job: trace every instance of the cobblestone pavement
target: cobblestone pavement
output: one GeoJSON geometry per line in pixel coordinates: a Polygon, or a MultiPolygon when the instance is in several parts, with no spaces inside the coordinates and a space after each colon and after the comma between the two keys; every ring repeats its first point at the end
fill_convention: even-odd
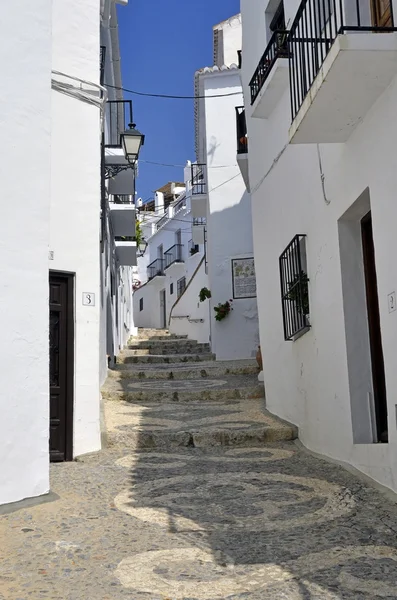
{"type": "Polygon", "coordinates": [[[292,442],[284,442],[262,448],[183,448],[171,452],[131,453],[108,450],[72,463],[52,465],[52,490],[60,496],[58,500],[0,517],[0,599],[5,600],[49,599],[66,600],[222,600],[370,600],[397,598],[397,509],[391,501],[343,469],[307,455],[292,442]]]}

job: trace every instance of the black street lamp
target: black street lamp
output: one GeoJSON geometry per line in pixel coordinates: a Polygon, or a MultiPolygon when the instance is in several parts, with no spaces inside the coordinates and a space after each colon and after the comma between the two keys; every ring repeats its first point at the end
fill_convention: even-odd
{"type": "Polygon", "coordinates": [[[138,160],[139,154],[141,148],[144,144],[145,136],[135,128],[135,124],[129,124],[129,129],[121,134],[121,142],[125,157],[129,164],[134,164],[138,160]]]}

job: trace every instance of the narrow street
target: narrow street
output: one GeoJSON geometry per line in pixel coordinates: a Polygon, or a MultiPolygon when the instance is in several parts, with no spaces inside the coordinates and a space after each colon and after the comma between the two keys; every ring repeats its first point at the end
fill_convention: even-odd
{"type": "Polygon", "coordinates": [[[4,600],[49,599],[66,600],[223,600],[375,600],[379,598],[397,598],[397,509],[390,498],[344,469],[311,456],[296,444],[296,430],[266,414],[262,383],[258,385],[256,361],[215,362],[206,345],[146,331],[120,356],[120,364],[111,371],[103,391],[108,440],[107,450],[70,462],[51,465],[52,492],[58,496],[50,502],[0,516],[0,598],[4,600]]]}

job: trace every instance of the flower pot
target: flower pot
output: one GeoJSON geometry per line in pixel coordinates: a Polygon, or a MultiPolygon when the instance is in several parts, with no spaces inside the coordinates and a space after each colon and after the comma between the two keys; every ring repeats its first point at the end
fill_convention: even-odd
{"type": "Polygon", "coordinates": [[[262,359],[261,346],[258,346],[258,349],[256,354],[256,358],[258,366],[261,372],[263,369],[263,363],[262,359]]]}

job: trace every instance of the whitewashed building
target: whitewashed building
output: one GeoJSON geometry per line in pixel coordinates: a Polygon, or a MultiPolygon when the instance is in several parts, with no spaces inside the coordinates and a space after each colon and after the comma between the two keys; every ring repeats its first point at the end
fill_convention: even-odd
{"type": "MultiPolygon", "coordinates": [[[[110,129],[106,91],[101,84],[101,44],[108,50],[107,83],[118,86],[120,81],[116,11],[114,0],[62,1],[39,0],[31,10],[18,0],[2,10],[3,35],[0,44],[9,57],[4,70],[4,92],[0,98],[1,112],[0,131],[3,144],[2,181],[8,199],[1,224],[3,250],[0,257],[2,334],[0,356],[5,375],[1,404],[0,443],[0,504],[16,502],[24,498],[43,495],[49,491],[49,462],[67,460],[101,448],[100,391],[110,347],[116,355],[132,328],[131,267],[133,263],[130,247],[135,234],[134,211],[130,208],[128,260],[118,253],[110,200],[116,192],[106,179],[106,143],[101,157],[102,130],[108,141],[110,129]],[[11,247],[16,239],[22,241],[18,253],[11,247]],[[16,170],[21,161],[25,164],[23,177],[16,170]],[[106,298],[111,295],[110,310],[106,312],[106,298]],[[29,160],[24,159],[28,148],[29,160]]],[[[134,198],[134,173],[130,168],[128,186],[120,192],[134,198]]]]}
{"type": "Polygon", "coordinates": [[[218,360],[249,358],[255,356],[259,342],[255,276],[253,256],[253,242],[250,194],[247,190],[236,159],[238,138],[236,125],[239,121],[239,108],[243,103],[242,87],[238,65],[241,46],[241,15],[236,15],[214,27],[214,66],[199,70],[195,76],[196,108],[196,155],[198,165],[202,165],[204,185],[200,185],[200,180],[193,177],[192,217],[206,219],[206,250],[209,286],[212,296],[209,302],[211,315],[211,347],[218,360]],[[222,322],[215,321],[214,307],[231,299],[233,310],[222,322]]]}
{"type": "Polygon", "coordinates": [[[260,329],[268,410],[298,425],[302,442],[309,448],[352,465],[397,492],[397,434],[396,427],[397,385],[396,355],[397,317],[396,305],[397,269],[393,254],[397,213],[395,194],[397,173],[394,147],[397,134],[397,37],[393,17],[397,9],[396,0],[365,0],[340,2],[241,0],[243,30],[242,73],[248,134],[249,185],[251,190],[260,329]]]}
{"type": "Polygon", "coordinates": [[[156,192],[151,206],[140,212],[139,217],[143,235],[148,245],[143,257],[138,258],[138,277],[141,285],[134,293],[134,322],[138,327],[155,328],[170,328],[174,333],[185,334],[201,342],[209,342],[209,304],[200,303],[198,297],[200,289],[208,286],[208,278],[206,273],[204,255],[204,242],[200,244],[193,243],[194,230],[191,209],[192,187],[189,180],[193,167],[189,164],[185,170],[185,184],[172,183],[168,184],[156,192]]]}

